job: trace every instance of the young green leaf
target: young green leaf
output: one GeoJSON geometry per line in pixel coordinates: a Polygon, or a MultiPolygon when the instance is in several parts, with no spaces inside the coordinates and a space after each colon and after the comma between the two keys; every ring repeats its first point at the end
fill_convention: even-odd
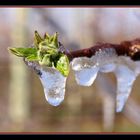
{"type": "Polygon", "coordinates": [[[35,54],[31,54],[33,55],[29,55],[28,57],[25,58],[29,61],[39,61],[39,59],[37,55],[35,54]]]}
{"type": "Polygon", "coordinates": [[[9,51],[15,55],[21,57],[27,57],[32,55],[37,56],[37,49],[35,48],[8,48],[9,51]]]}
{"type": "Polygon", "coordinates": [[[68,76],[69,72],[69,61],[67,56],[63,54],[62,54],[57,62],[56,67],[56,68],[59,72],[65,76],[68,76]]]}

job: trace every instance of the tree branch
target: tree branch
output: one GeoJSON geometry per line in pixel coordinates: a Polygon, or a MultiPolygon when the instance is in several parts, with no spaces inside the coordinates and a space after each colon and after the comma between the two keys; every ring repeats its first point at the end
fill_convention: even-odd
{"type": "Polygon", "coordinates": [[[73,59],[77,57],[90,57],[94,55],[95,53],[101,49],[101,50],[105,48],[114,48],[118,56],[122,56],[121,55],[130,57],[132,60],[136,61],[140,60],[140,39],[134,39],[136,40],[128,41],[124,41],[119,44],[103,43],[97,43],[96,45],[89,48],[87,48],[79,50],[69,52],[67,51],[64,52],[68,57],[71,62],[72,60],[73,59]]]}

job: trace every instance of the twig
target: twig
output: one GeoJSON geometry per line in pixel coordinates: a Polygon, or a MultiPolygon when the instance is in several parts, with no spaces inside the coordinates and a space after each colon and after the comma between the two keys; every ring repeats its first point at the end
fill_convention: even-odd
{"type": "Polygon", "coordinates": [[[77,57],[89,57],[93,56],[96,52],[105,48],[114,48],[118,56],[122,55],[127,56],[129,56],[132,60],[136,61],[140,60],[140,39],[134,39],[136,40],[128,41],[124,41],[119,44],[103,43],[99,43],[94,46],[92,46],[92,47],[79,50],[68,52],[70,53],[65,52],[65,53],[68,57],[71,62],[72,60],[73,59],[77,57]]]}

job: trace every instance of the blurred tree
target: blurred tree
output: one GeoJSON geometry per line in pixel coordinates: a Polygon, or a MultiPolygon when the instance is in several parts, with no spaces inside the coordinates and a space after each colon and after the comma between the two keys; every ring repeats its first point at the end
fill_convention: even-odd
{"type": "MultiPolygon", "coordinates": [[[[24,124],[29,115],[29,105],[30,107],[29,100],[29,82],[28,84],[29,79],[28,72],[26,69],[27,69],[23,61],[22,61],[18,59],[14,56],[10,56],[10,73],[11,77],[10,82],[9,103],[9,115],[12,122],[13,122],[14,130],[22,131],[24,127],[24,124]]],[[[15,20],[14,25],[12,32],[12,38],[13,42],[12,46],[18,47],[19,46],[24,46],[24,43],[26,39],[26,35],[25,24],[26,23],[28,10],[26,9],[16,9],[14,12],[15,18],[12,20],[15,20]]]]}

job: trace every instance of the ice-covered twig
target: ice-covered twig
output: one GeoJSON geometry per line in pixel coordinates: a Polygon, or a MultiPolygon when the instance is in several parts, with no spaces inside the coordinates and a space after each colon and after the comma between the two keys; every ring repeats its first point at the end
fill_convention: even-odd
{"type": "Polygon", "coordinates": [[[49,103],[55,106],[59,105],[63,101],[65,93],[65,89],[66,79],[69,73],[69,67],[71,63],[73,70],[74,70],[77,83],[83,86],[91,86],[96,78],[98,73],[102,72],[103,73],[114,72],[117,79],[116,105],[116,112],[121,112],[129,96],[132,89],[133,84],[136,78],[140,73],[140,39],[136,39],[131,41],[124,41],[119,44],[103,43],[99,43],[92,47],[84,49],[69,52],[57,39],[58,34],[57,32],[52,36],[45,34],[44,39],[39,35],[37,31],[35,31],[34,47],[26,48],[9,48],[10,52],[20,57],[23,57],[25,64],[34,70],[40,77],[39,77],[44,87],[45,96],[49,103]]]}
{"type": "Polygon", "coordinates": [[[127,56],[131,58],[132,60],[136,61],[140,60],[140,39],[134,39],[136,40],[128,41],[124,41],[119,44],[103,43],[99,43],[92,47],[79,50],[73,51],[72,51],[69,53],[65,52],[65,54],[69,57],[70,61],[75,58],[78,57],[92,57],[96,52],[105,48],[114,48],[118,56],[122,55],[123,56],[127,56]]]}
{"type": "Polygon", "coordinates": [[[72,62],[72,69],[74,70],[77,83],[80,85],[85,86],[91,86],[95,80],[97,76],[98,73],[101,72],[105,73],[112,72],[115,74],[117,81],[116,103],[116,112],[121,112],[132,90],[132,87],[137,77],[140,73],[140,39],[136,39],[132,41],[125,41],[117,45],[106,43],[101,44],[101,43],[94,46],[90,48],[75,51],[71,52],[72,59],[70,59],[72,62]]]}

